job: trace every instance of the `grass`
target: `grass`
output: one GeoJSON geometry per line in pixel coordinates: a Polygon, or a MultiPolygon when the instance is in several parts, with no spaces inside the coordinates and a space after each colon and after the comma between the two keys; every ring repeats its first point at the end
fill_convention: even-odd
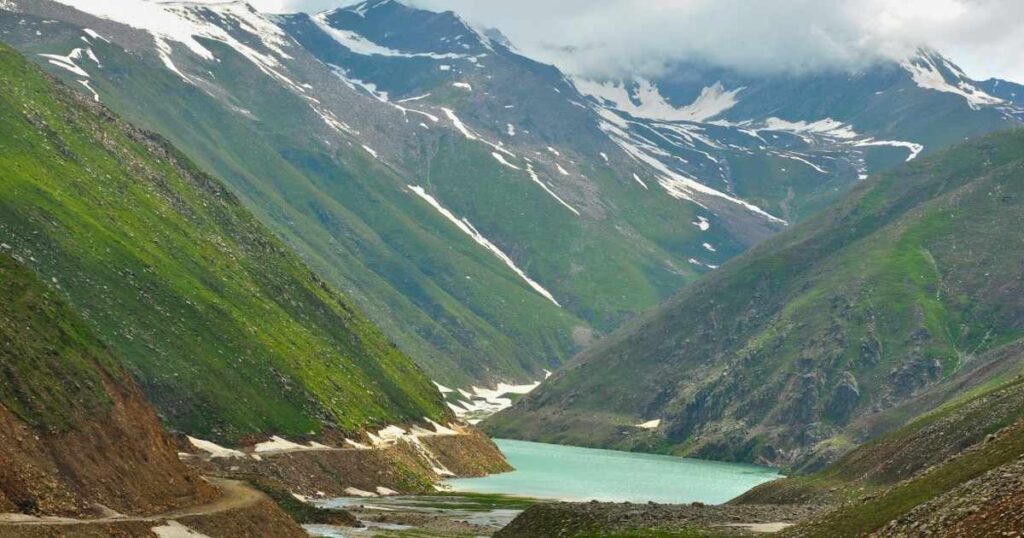
{"type": "Polygon", "coordinates": [[[160,138],[135,130],[98,109],[80,104],[71,91],[59,88],[11,49],[2,48],[0,60],[5,81],[0,94],[0,232],[13,249],[44,281],[52,282],[99,337],[119,354],[169,427],[230,443],[243,435],[273,432],[299,438],[318,433],[325,425],[347,430],[430,417],[442,421],[447,412],[429,380],[341,293],[312,274],[305,264],[254,219],[233,194],[160,138]]]}
{"type": "Polygon", "coordinates": [[[81,425],[81,421],[90,417],[103,416],[112,403],[103,382],[120,379],[123,374],[115,359],[57,293],[47,288],[29,271],[7,253],[0,251],[0,339],[5,343],[0,348],[0,404],[30,426],[46,431],[63,432],[81,425]]]}

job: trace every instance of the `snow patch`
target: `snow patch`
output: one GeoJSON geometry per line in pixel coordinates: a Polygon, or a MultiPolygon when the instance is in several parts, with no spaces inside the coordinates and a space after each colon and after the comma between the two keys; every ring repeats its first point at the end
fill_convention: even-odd
{"type": "Polygon", "coordinates": [[[91,38],[100,40],[109,43],[111,42],[107,39],[93,30],[88,28],[83,29],[83,31],[86,34],[91,38]]]}
{"type": "Polygon", "coordinates": [[[542,189],[570,211],[579,217],[580,212],[566,202],[549,188],[544,182],[542,182],[533,168],[532,164],[527,164],[527,171],[532,181],[541,187],[542,189]]]}
{"type": "Polygon", "coordinates": [[[46,54],[39,54],[39,56],[47,59],[49,63],[66,70],[78,76],[90,79],[90,75],[75,62],[87,57],[99,66],[101,66],[97,58],[90,48],[74,48],[68,55],[46,54]]]}
{"type": "Polygon", "coordinates": [[[345,443],[351,447],[357,449],[364,450],[368,450],[372,448],[365,444],[355,441],[351,439],[345,439],[345,443]]]}
{"type": "Polygon", "coordinates": [[[302,94],[302,89],[281,72],[281,64],[278,58],[291,58],[286,51],[293,43],[282,29],[242,2],[206,3],[161,3],[142,0],[121,0],[114,2],[103,0],[56,0],[61,3],[98,17],[110,20],[148,32],[154,39],[157,55],[167,68],[187,82],[194,84],[195,80],[178,69],[171,58],[173,51],[170,43],[179,43],[203,60],[216,61],[215,55],[195,38],[203,38],[223,43],[245,57],[267,75],[278,80],[302,94]],[[235,22],[244,31],[257,37],[260,43],[270,54],[259,51],[240,41],[210,20],[204,11],[211,11],[221,18],[235,22]]]}
{"type": "Polygon", "coordinates": [[[456,82],[452,84],[453,87],[466,90],[468,91],[472,91],[472,87],[470,84],[463,82],[456,82]]]}
{"type": "Polygon", "coordinates": [[[851,126],[835,120],[831,118],[826,118],[812,122],[801,121],[793,122],[776,117],[771,117],[763,122],[763,129],[768,130],[793,132],[796,133],[809,133],[825,135],[839,139],[852,139],[858,136],[851,126]]]}
{"type": "Polygon", "coordinates": [[[457,129],[469,140],[477,140],[477,136],[470,131],[465,125],[456,115],[452,109],[442,107],[442,110],[455,127],[457,129]]]}
{"type": "Polygon", "coordinates": [[[656,419],[648,421],[638,424],[636,424],[635,427],[645,429],[654,429],[659,427],[661,423],[661,419],[656,419]]]}
{"type": "Polygon", "coordinates": [[[492,152],[492,156],[500,163],[505,166],[515,170],[521,170],[521,168],[508,162],[503,155],[497,152],[492,152]]]}
{"type": "Polygon", "coordinates": [[[171,520],[160,526],[151,528],[151,531],[160,538],[210,538],[206,535],[195,531],[175,521],[171,520]]]}
{"type": "Polygon", "coordinates": [[[344,489],[344,493],[349,496],[353,497],[370,498],[375,497],[379,497],[377,493],[367,491],[352,487],[348,487],[344,489]]]}
{"type": "Polygon", "coordinates": [[[271,440],[261,443],[256,444],[253,451],[257,453],[282,452],[317,451],[328,450],[334,450],[334,448],[316,442],[312,442],[308,445],[302,445],[288,440],[278,436],[273,436],[271,440]]]}
{"type": "Polygon", "coordinates": [[[515,264],[515,262],[492,242],[485,237],[465,218],[460,219],[439,203],[434,197],[430,195],[420,186],[409,185],[408,187],[411,191],[429,204],[462,231],[504,263],[536,292],[557,306],[561,306],[550,292],[533,280],[515,264]]]}
{"type": "Polygon", "coordinates": [[[629,114],[633,117],[666,121],[683,121],[702,122],[719,115],[733,107],[737,102],[736,97],[745,87],[728,90],[719,82],[704,88],[695,100],[687,106],[677,107],[668,102],[661,94],[657,86],[649,80],[638,77],[632,82],[635,86],[631,91],[627,90],[626,85],[620,82],[598,82],[577,77],[572,82],[581,93],[611,104],[618,110],[629,114]]]}
{"type": "Polygon", "coordinates": [[[768,213],[755,205],[707,186],[692,178],[670,168],[654,155],[665,155],[664,150],[647,140],[632,136],[621,128],[607,121],[602,121],[600,126],[620,148],[637,161],[649,166],[661,174],[657,181],[669,196],[678,199],[690,201],[704,207],[694,196],[698,194],[720,198],[743,207],[752,212],[761,216],[767,220],[787,225],[786,221],[768,213]]]}
{"type": "Polygon", "coordinates": [[[240,451],[222,447],[212,442],[203,440],[189,436],[187,438],[193,447],[209,454],[211,458],[244,458],[245,454],[240,451]]]}
{"type": "MultiPolygon", "coordinates": [[[[458,389],[464,399],[460,400],[458,406],[450,406],[459,418],[473,424],[486,417],[510,407],[513,403],[512,399],[506,396],[511,394],[524,395],[534,390],[541,383],[539,381],[529,384],[512,384],[501,382],[493,389],[484,388],[473,386],[471,393],[463,389],[458,389]]],[[[550,376],[551,372],[545,370],[545,378],[550,376]]]]}
{"type": "Polygon", "coordinates": [[[367,145],[361,145],[364,150],[376,159],[380,160],[379,159],[378,153],[367,145]]]}
{"type": "Polygon", "coordinates": [[[100,102],[100,98],[99,95],[92,87],[89,80],[79,80],[78,82],[88,90],[89,90],[92,95],[95,102],[100,102]]]}
{"type": "Polygon", "coordinates": [[[331,12],[324,12],[311,17],[314,23],[326,34],[353,53],[364,56],[377,56],[411,58],[454,59],[466,58],[465,55],[450,53],[436,53],[432,52],[420,53],[409,53],[389,48],[378,44],[355,32],[332,27],[327,19],[331,12]]]}
{"type": "Polygon", "coordinates": [[[853,144],[858,147],[875,146],[886,146],[897,147],[907,149],[910,153],[906,160],[908,162],[917,158],[924,149],[923,145],[911,142],[902,141],[875,140],[872,138],[859,141],[853,144]]]}
{"type": "Polygon", "coordinates": [[[901,62],[901,66],[909,73],[917,86],[924,89],[954,94],[963,97],[972,109],[977,110],[982,107],[1004,104],[1005,101],[986,93],[967,81],[962,72],[950,63],[943,59],[945,67],[961,78],[956,86],[948,82],[937,64],[934,55],[921,51],[914,57],[901,62]]]}

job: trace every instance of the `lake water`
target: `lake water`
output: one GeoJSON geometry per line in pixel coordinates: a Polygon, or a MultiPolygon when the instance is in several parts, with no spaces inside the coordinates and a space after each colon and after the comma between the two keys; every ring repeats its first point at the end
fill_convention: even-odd
{"type": "Polygon", "coordinates": [[[496,443],[517,471],[480,478],[447,480],[455,491],[485,493],[495,493],[571,501],[588,501],[681,503],[700,502],[711,504],[723,503],[760,484],[781,477],[775,470],[758,466],[713,462],[684,458],[496,439],[496,443]]]}

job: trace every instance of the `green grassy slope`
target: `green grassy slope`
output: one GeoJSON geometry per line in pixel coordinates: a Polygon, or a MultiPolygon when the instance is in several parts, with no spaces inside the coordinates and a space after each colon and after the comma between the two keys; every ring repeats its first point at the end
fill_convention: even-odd
{"type": "Polygon", "coordinates": [[[105,348],[75,316],[71,308],[54,297],[55,293],[45,288],[33,274],[20,265],[7,253],[0,254],[0,312],[0,342],[0,364],[4,368],[0,380],[0,404],[29,426],[63,431],[82,426],[86,417],[104,415],[111,407],[112,401],[104,386],[104,379],[120,377],[120,366],[105,348]]]}
{"type": "Polygon", "coordinates": [[[984,352],[1019,338],[1024,331],[1024,295],[1021,288],[1024,210],[1024,132],[1014,131],[971,142],[863,183],[852,194],[817,217],[767,241],[686,290],[658,310],[607,338],[508,412],[490,421],[489,429],[498,435],[791,465],[833,446],[855,442],[843,434],[850,422],[875,410],[896,406],[923,388],[954,375],[984,352]],[[664,422],[657,431],[640,431],[630,425],[658,417],[664,422]]]}
{"type": "Polygon", "coordinates": [[[326,424],[349,430],[392,421],[445,416],[440,397],[425,376],[337,291],[314,276],[305,265],[248,213],[234,196],[161,139],[131,127],[66,88],[57,88],[36,68],[5,46],[0,52],[0,69],[5,80],[0,92],[0,238],[44,279],[60,289],[99,336],[122,356],[169,426],[223,440],[261,431],[297,435],[320,431],[326,424]]]}
{"type": "MultiPolygon", "coordinates": [[[[156,61],[143,61],[117,46],[100,42],[94,44],[105,65],[94,80],[108,106],[134,123],[163,134],[203,168],[222,178],[256,215],[303,258],[323,279],[346,292],[354,302],[435,380],[467,387],[471,382],[539,378],[542,368],[553,368],[578,348],[570,337],[575,327],[588,328],[588,324],[536,294],[504,265],[405,188],[428,178],[408,179],[337,134],[329,132],[303,99],[289,92],[232,51],[210,44],[224,61],[216,67],[218,82],[238,95],[235,99],[256,117],[244,116],[199,89],[186,84],[156,61]]],[[[496,239],[495,231],[474,220],[489,237],[496,239]]],[[[67,46],[72,47],[80,32],[73,30],[67,46]]]]}

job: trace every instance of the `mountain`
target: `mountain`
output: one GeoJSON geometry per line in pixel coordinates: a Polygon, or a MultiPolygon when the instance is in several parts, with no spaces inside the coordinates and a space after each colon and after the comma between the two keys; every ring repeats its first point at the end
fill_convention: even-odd
{"type": "Polygon", "coordinates": [[[855,70],[838,67],[807,73],[749,73],[693,61],[670,62],[657,76],[597,80],[575,77],[574,84],[604,108],[606,116],[619,115],[624,136],[641,148],[657,147],[651,156],[678,173],[696,177],[709,186],[732,193],[788,220],[801,220],[843,195],[856,180],[978,135],[1019,125],[1024,115],[1012,83],[996,80],[985,82],[973,81],[954,63],[934,50],[920,49],[902,61],[883,61],[855,70]]]}
{"type": "Polygon", "coordinates": [[[0,512],[76,516],[95,512],[96,503],[124,513],[152,513],[181,507],[213,496],[212,489],[179,462],[173,443],[165,436],[156,416],[131,378],[122,369],[119,362],[55,291],[44,285],[35,274],[15,260],[6,247],[0,254],[0,353],[0,459],[0,512]]]}
{"type": "MultiPolygon", "coordinates": [[[[966,137],[1019,124],[1015,104],[987,93],[964,76],[940,85],[914,62],[938,56],[924,50],[918,58],[869,68],[851,85],[846,71],[817,76],[755,76],[682,63],[655,80],[597,81],[571,77],[522,55],[496,32],[480,32],[451,12],[435,13],[390,0],[375,0],[317,14],[264,16],[242,2],[121,2],[116,8],[79,0],[7,0],[0,9],[0,36],[57,76],[136,123],[164,135],[200,165],[220,177],[243,202],[326,281],[344,292],[437,382],[467,391],[450,403],[461,413],[490,404],[486,387],[535,382],[593,341],[749,248],[840,197],[862,178],[966,137]]],[[[939,78],[961,76],[942,58],[939,78]]]]}
{"type": "MultiPolygon", "coordinates": [[[[5,83],[0,88],[0,238],[4,252],[29,268],[75,311],[91,331],[123,361],[167,426],[184,433],[225,441],[268,434],[308,437],[341,432],[358,433],[370,427],[449,417],[438,392],[425,375],[340,293],[311,273],[301,260],[257,222],[234,195],[161,138],[119,120],[90,97],[57,85],[12,49],[0,47],[0,69],[5,83]]],[[[17,383],[18,390],[35,390],[35,380],[17,383]]]]}
{"type": "Polygon", "coordinates": [[[910,400],[925,389],[998,357],[997,349],[1019,340],[1024,333],[1020,226],[1024,221],[1024,131],[1015,130],[962,144],[859,183],[849,195],[816,216],[764,242],[684,290],[660,308],[604,339],[487,425],[493,435],[762,463],[799,468],[809,462],[827,463],[866,439],[899,425],[899,421],[861,435],[850,424],[910,400]]]}

